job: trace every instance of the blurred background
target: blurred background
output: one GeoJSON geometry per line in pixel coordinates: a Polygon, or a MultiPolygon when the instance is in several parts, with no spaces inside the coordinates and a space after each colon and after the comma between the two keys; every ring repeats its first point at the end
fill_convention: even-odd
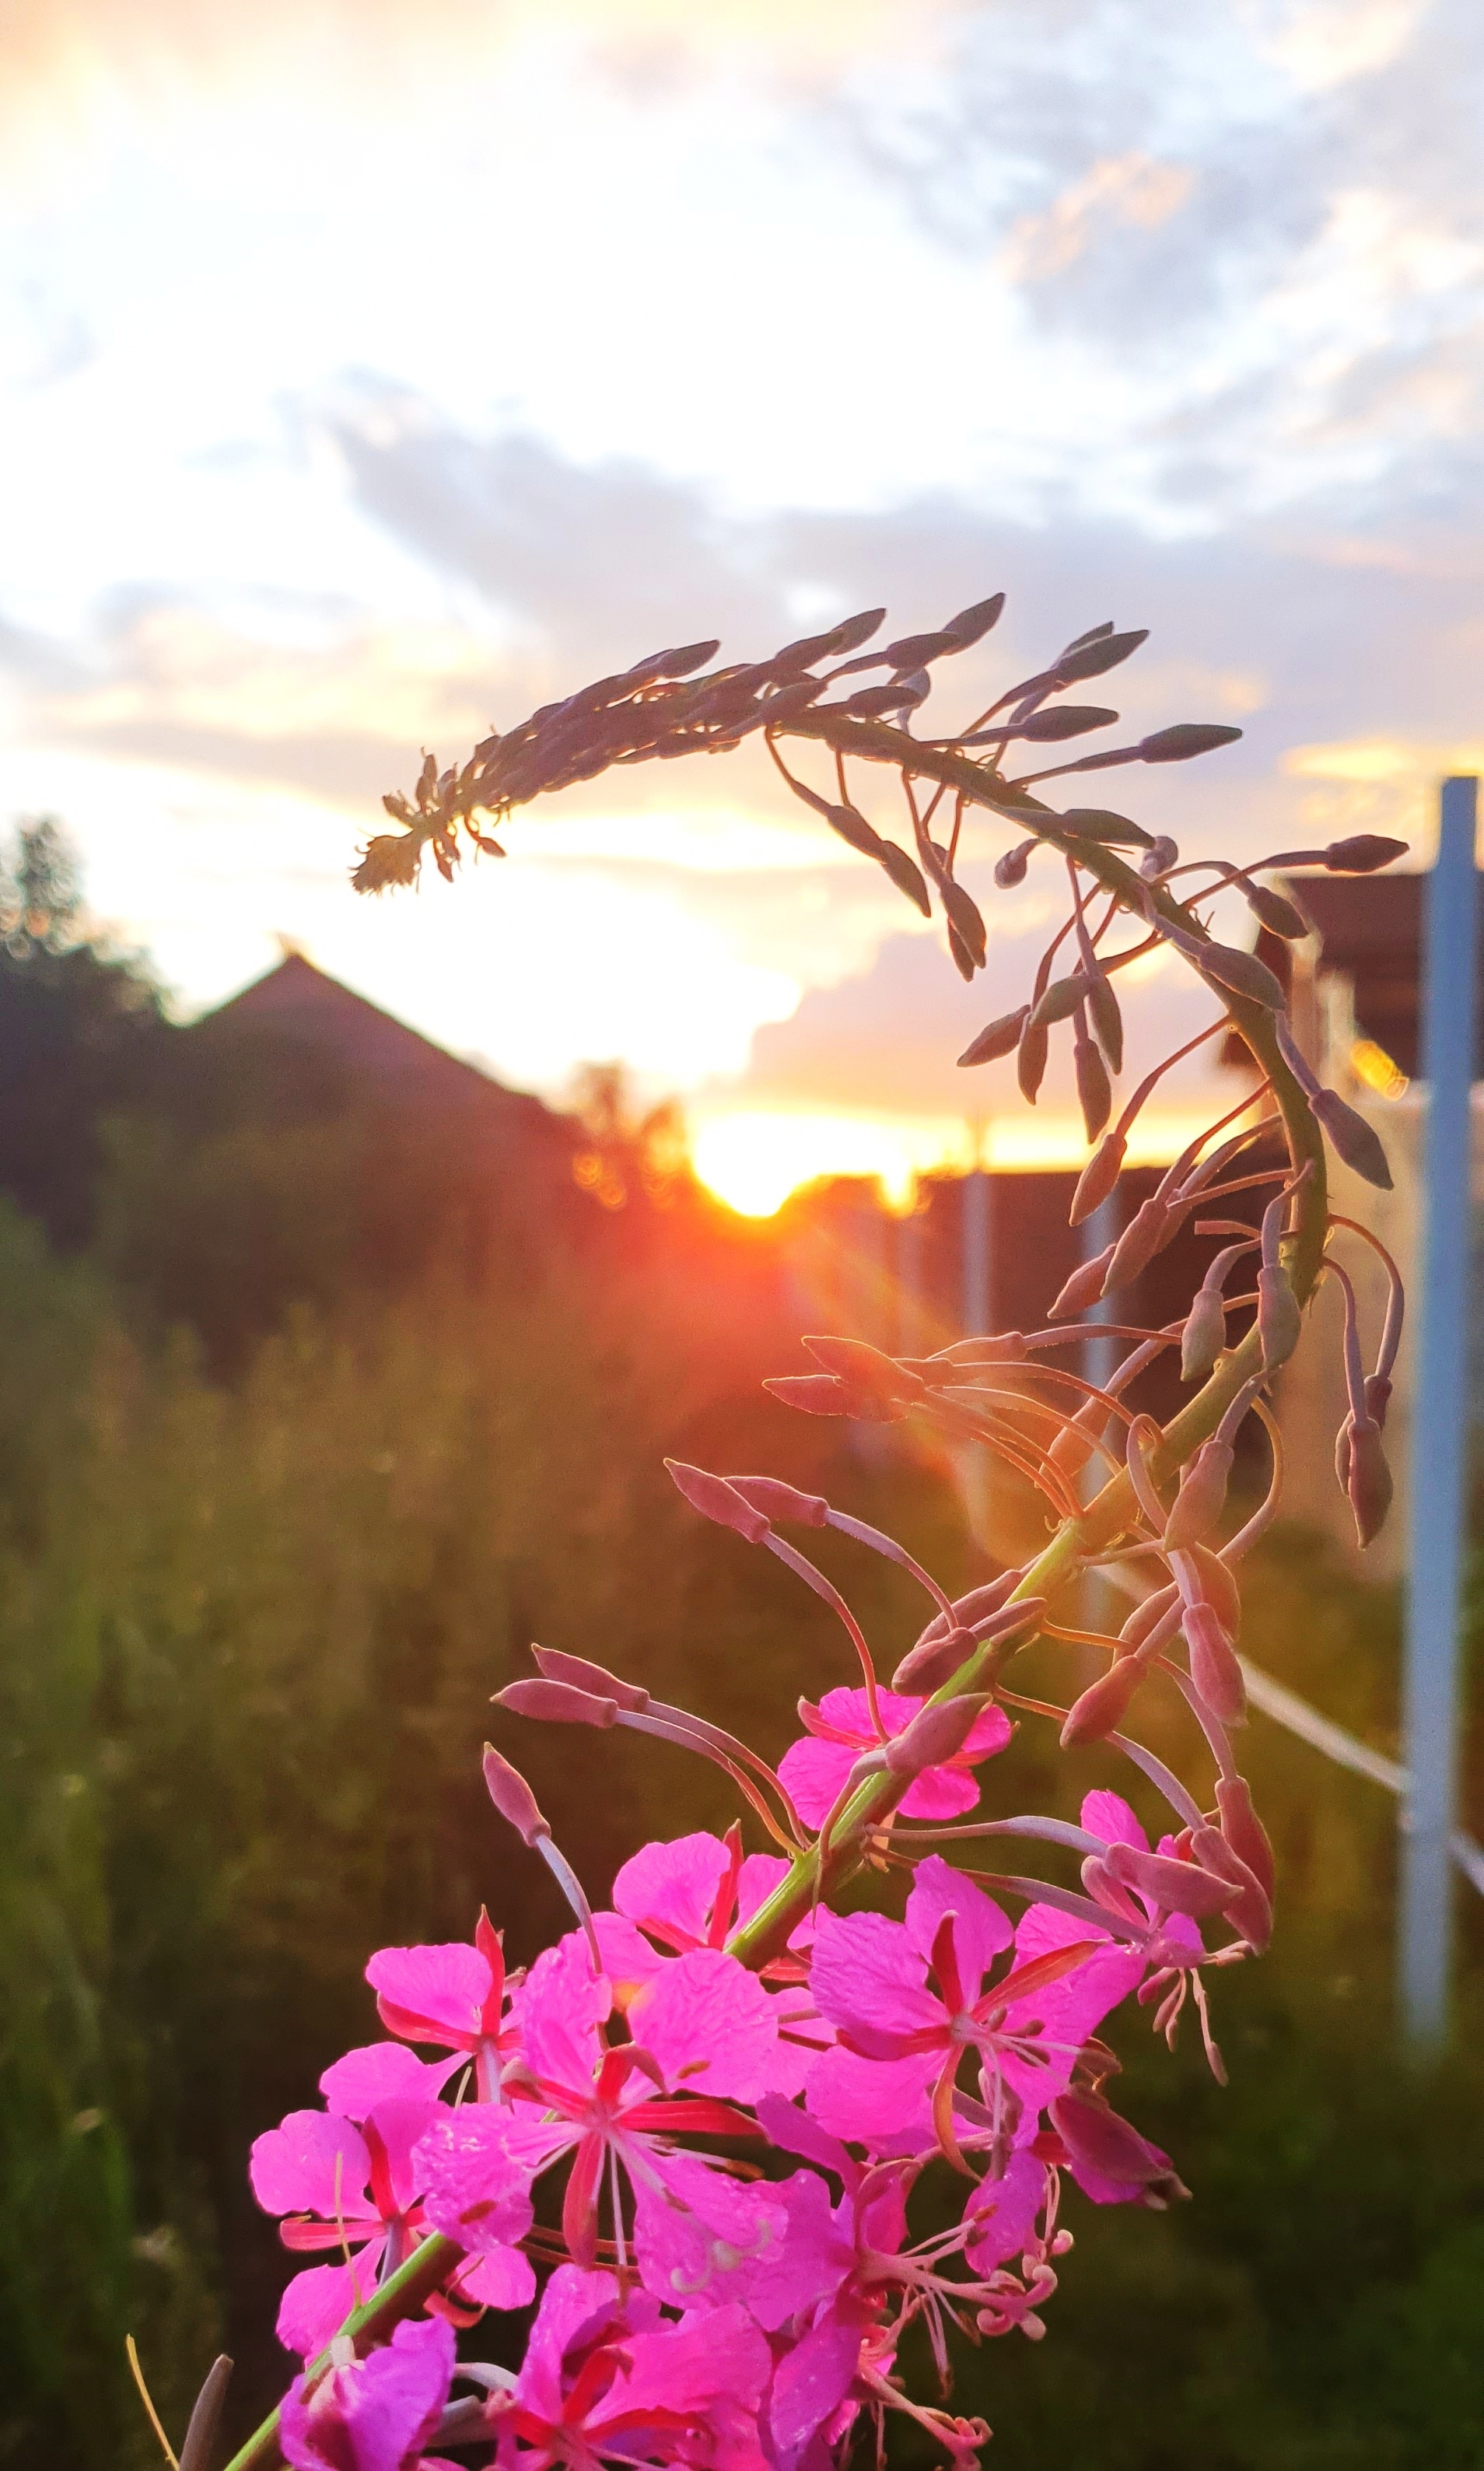
{"type": "MultiPolygon", "coordinates": [[[[534,1867],[496,1832],[475,1765],[489,1701],[535,1637],[594,1655],[778,1751],[797,1697],[846,1678],[827,1623],[775,1566],[683,1515],[661,1455],[786,1474],[893,1528],[949,1583],[972,1584],[1032,1534],[1027,1505],[942,1452],[784,1415],[759,1389],[821,1326],[911,1346],[1037,1318],[1078,1254],[1064,1217],[1081,1138],[1066,1087],[1027,1117],[1003,1068],[959,1075],[952,1057],[1026,989],[1055,891],[993,895],[989,835],[962,870],[989,923],[989,972],[969,990],[886,883],[780,798],[751,757],[604,781],[513,821],[509,858],[395,901],[356,902],[345,878],[385,791],[589,676],[706,632],[739,658],[882,599],[905,629],[1003,586],[1009,607],[963,679],[1017,674],[1104,618],[1154,631],[1118,685],[1129,722],[1239,721],[1241,745],[1139,788],[1141,821],[1240,859],[1359,829],[1398,832],[1429,862],[1437,776],[1478,768],[1483,52],[1474,11],[1441,0],[718,0],[703,18],[665,0],[0,0],[0,379],[6,559],[0,589],[0,2463],[133,2469],[155,2459],[122,2362],[130,2330],[172,2426],[222,2346],[244,2427],[284,2382],[270,2329],[285,2261],[244,2184],[247,2145],[374,2024],[360,1967],[384,1941],[464,1936],[482,1898],[522,1957],[559,1921],[534,1867]]],[[[1453,2056],[1421,2076],[1400,2057],[1391,2007],[1395,1805],[1255,1714],[1249,1764],[1283,1866],[1277,1946],[1217,1994],[1230,2089],[1126,2028],[1127,2104],[1195,2192],[1176,2216],[1078,2211],[1047,2346],[994,2344],[963,2373],[1007,2471],[1053,2458],[1072,2471],[1395,2471],[1484,2463],[1480,1907],[1465,1890],[1453,2056]]],[[[1246,1653],[1377,1751],[1396,1753],[1396,1555],[1366,1573],[1313,1488],[1252,1570],[1246,1653]]],[[[521,1745],[540,1795],[594,1892],[644,1835],[729,1817],[708,1777],[586,1737],[521,1745]]],[[[1403,1133],[1416,940],[1339,956],[1320,1027],[1403,1133]]],[[[1004,1762],[1005,1791],[1063,1807],[1112,1773],[1098,1754],[1056,1763],[1028,1729],[1004,1762]]],[[[889,1670],[919,1619],[893,1573],[838,1560],[889,1670]]],[[[1165,1092],[1140,1175],[1236,1092],[1216,1062],[1165,1092]]],[[[1135,1071],[1191,1026],[1175,976],[1140,989],[1135,1071]]],[[[1477,1740],[1464,1820],[1484,1831],[1477,1740]]]]}

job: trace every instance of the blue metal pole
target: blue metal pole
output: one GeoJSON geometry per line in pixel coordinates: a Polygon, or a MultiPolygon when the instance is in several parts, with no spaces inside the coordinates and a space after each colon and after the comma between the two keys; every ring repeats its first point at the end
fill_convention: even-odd
{"type": "Polygon", "coordinates": [[[1425,1233],[1412,1449],[1404,1685],[1404,1764],[1410,1778],[1402,1816],[1399,1983],[1404,2028],[1414,2044],[1426,2049],[1442,2042],[1448,2024],[1452,1899],[1449,1838],[1453,1826],[1458,1741],[1459,1599],[1466,1508],[1472,1154],[1471,1095],[1475,1047],[1477,916],[1475,883],[1476,778],[1456,776],[1443,783],[1438,853],[1426,896],[1422,1063],[1426,1084],[1425,1233]]]}
{"type": "Polygon", "coordinates": [[[990,1330],[990,1178],[978,1164],[962,1181],[962,1308],[964,1335],[985,1335],[990,1330]]]}

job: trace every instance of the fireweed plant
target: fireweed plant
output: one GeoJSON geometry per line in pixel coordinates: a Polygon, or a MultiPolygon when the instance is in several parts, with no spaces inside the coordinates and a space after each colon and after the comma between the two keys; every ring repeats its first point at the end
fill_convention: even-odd
{"type": "MultiPolygon", "coordinates": [[[[1207,1978],[1265,1949],[1272,1928],[1273,1859],[1233,1744],[1243,1716],[1238,1567],[1276,1511],[1281,1457],[1268,1394],[1321,1278],[1340,1290],[1349,1404],[1335,1461],[1363,1544],[1381,1525],[1391,1490],[1381,1438],[1403,1313],[1395,1272],[1369,1372],[1341,1249],[1369,1236],[1327,1208],[1326,1145],[1375,1185],[1391,1180],[1376,1133],[1310,1070],[1290,1036],[1280,982],[1254,954],[1213,938],[1210,900],[1234,890],[1277,936],[1304,935],[1302,913],[1259,875],[1302,864],[1361,874],[1391,862],[1404,845],[1366,835],[1247,865],[1194,860],[1109,809],[1047,804],[1049,786],[1121,765],[1185,761],[1238,737],[1234,728],[1186,723],[1090,755],[1060,750],[1119,716],[1065,696],[1128,658],[1145,637],[1100,625],[948,735],[921,730],[937,666],[981,641],[999,618],[1003,595],[874,652],[875,610],[752,664],[710,668],[715,642],[663,652],[568,695],[385,804],[398,828],[368,842],[354,880],[362,891],[413,883],[426,851],[447,879],[516,807],[617,765],[730,749],[759,734],[786,788],[932,916],[965,979],[985,964],[985,925],[956,872],[966,818],[1005,830],[994,880],[1008,891],[1037,862],[1064,875],[1067,909],[1022,1000],[981,1032],[961,1063],[1015,1055],[1022,1094],[1034,1104],[1054,1037],[1070,1038],[1090,1151],[1071,1214],[1084,1221],[1114,1192],[1134,1120],[1171,1063],[1234,1030],[1252,1053],[1258,1088],[1185,1150],[1109,1246],[1073,1274],[1036,1331],[978,1334],[924,1358],[892,1357],[847,1335],[806,1339],[812,1368],[768,1385],[804,1414],[903,1422],[985,1447],[1044,1497],[1050,1540],[1030,1562],[954,1600],[889,1536],[778,1479],[669,1465],[690,1507],[777,1557],[832,1609],[860,1678],[799,1705],[803,1730],[776,1770],[731,1734],[575,1653],[544,1647],[498,1704],[522,1719],[635,1730],[713,1761],[738,1795],[737,1824],[637,1850],[595,1913],[518,1770],[491,1748],[483,1768],[495,1808],[559,1880],[575,1926],[519,1974],[482,1915],[467,1943],[382,1949],[365,1968],[385,2036],[327,2069],[321,2108],[294,2111],[253,2147],[251,2186],[305,2266],[287,2286],[277,2332],[306,2367],[231,2471],[286,2460],[299,2471],[428,2471],[456,2462],[522,2471],[642,2462],[711,2471],[823,2471],[900,2412],[964,2464],[990,2432],[951,2410],[951,2337],[1039,2336],[1071,2238],[1060,2220],[1067,2177],[1095,2203],[1162,2207],[1185,2194],[1173,2163],[1111,2104],[1107,2017],[1134,1999],[1171,2044],[1188,2004],[1219,2078],[1207,1978]],[[1010,1739],[1012,1713],[1124,1754],[1166,1810],[1157,1843],[1116,1792],[1088,1793],[1078,1824],[1032,1812],[981,1817],[981,1773],[1010,1739]],[[1114,1118],[1125,1049],[1117,974],[1171,944],[1214,998],[1209,1027],[1144,1075],[1114,1118]],[[794,1540],[828,1527],[899,1565],[922,1589],[927,1621],[886,1684],[849,1605],[794,1540]],[[1093,1303],[1119,1294],[1188,1223],[1214,1250],[1185,1316],[1162,1328],[1099,1321],[1126,1350],[1101,1387],[1071,1368],[1093,1303]],[[1014,1690],[1014,1659],[1035,1637],[1101,1651],[1103,1668],[1063,1706],[1014,1690]],[[1116,1637],[1058,1617],[1082,1572],[1125,1562],[1140,1600],[1116,1637]],[[1157,1673],[1189,1709],[1191,1758],[1179,1776],[1137,1738],[1140,1695],[1157,1673]],[[1234,1534],[1224,1505],[1237,1434],[1248,1416],[1264,1427],[1272,1474],[1265,1501],[1234,1534]],[[520,2370],[455,2356],[455,2328],[536,2302],[520,2370]],[[1170,1349],[1194,1395],[1164,1428],[1132,1401],[1139,1374],[1170,1349]],[[900,785],[902,838],[869,823],[852,791],[865,764],[900,785]],[[1051,1876],[968,1872],[951,1857],[996,1842],[1040,1851],[1051,1876]],[[911,2199],[925,2172],[962,2193],[953,2226],[920,2236],[911,2199]],[[904,1889],[899,1916],[837,1908],[863,1870],[904,1889]],[[926,2330],[932,2391],[910,2391],[896,2351],[914,2322],[926,2330]],[[1260,1232],[1220,1212],[1236,1192],[1264,1194],[1260,1232]]],[[[225,2372],[219,2362],[187,2436],[181,2471],[207,2471],[225,2372]]]]}

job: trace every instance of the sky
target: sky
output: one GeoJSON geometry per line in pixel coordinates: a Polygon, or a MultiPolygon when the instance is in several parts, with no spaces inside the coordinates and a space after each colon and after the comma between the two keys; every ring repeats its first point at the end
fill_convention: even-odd
{"type": "MultiPolygon", "coordinates": [[[[1005,1066],[962,1074],[952,1060],[985,1020],[1021,1000],[1056,907],[1051,870],[995,894],[996,827],[984,825],[963,871],[987,912],[990,966],[968,989],[887,880],[785,798],[756,750],[596,782],[511,821],[507,859],[378,903],[346,888],[383,793],[572,686],[670,642],[715,634],[737,659],[880,600],[903,631],[1003,587],[1006,618],[939,700],[1023,673],[1088,625],[1149,626],[1146,650],[1107,683],[1126,722],[1235,721],[1242,741],[1196,766],[1119,776],[1119,801],[1188,850],[1241,857],[1359,828],[1400,832],[1426,863],[1438,776],[1483,763],[1484,32],[1472,0],[0,0],[0,817],[58,812],[82,845],[93,910],[152,957],[187,1016],[271,967],[285,936],[375,1000],[517,1084],[559,1096],[581,1060],[623,1057],[642,1093],[684,1097],[703,1173],[754,1209],[818,1170],[880,1169],[893,1185],[938,1159],[1072,1160],[1080,1145],[1064,1079],[1028,1118],[1005,1066]]],[[[1171,968],[1146,980],[1136,1068],[1200,1022],[1171,968]]],[[[1155,1146],[1183,1138],[1210,1087],[1188,1077],[1150,1122],[1155,1146]]]]}

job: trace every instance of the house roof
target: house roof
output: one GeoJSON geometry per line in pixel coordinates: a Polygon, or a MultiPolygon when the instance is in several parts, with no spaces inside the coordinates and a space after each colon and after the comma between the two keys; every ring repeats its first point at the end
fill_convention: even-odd
{"type": "Polygon", "coordinates": [[[482,1070],[458,1058],[314,966],[300,953],[289,953],[279,965],[204,1018],[203,1027],[262,1031],[312,1048],[340,1067],[353,1086],[401,1104],[412,1103],[443,1112],[475,1113],[504,1121],[509,1129],[554,1130],[564,1122],[536,1097],[511,1090],[482,1070]]]}

